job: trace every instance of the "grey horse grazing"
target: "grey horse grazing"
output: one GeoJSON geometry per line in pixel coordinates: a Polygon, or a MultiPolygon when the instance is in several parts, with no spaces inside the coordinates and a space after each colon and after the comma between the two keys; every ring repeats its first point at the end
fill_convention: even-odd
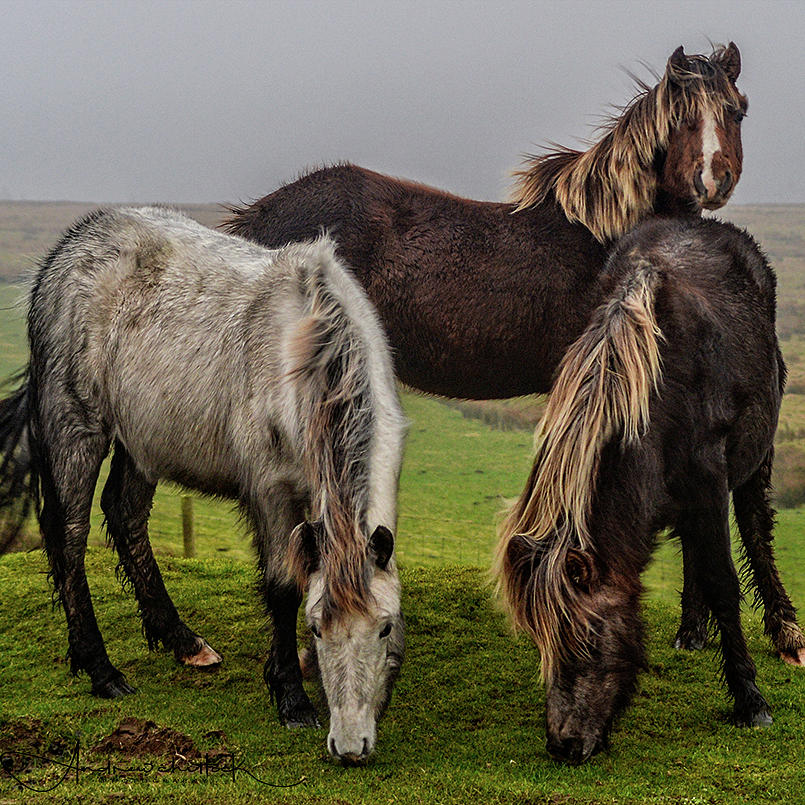
{"type": "Polygon", "coordinates": [[[328,748],[346,763],[362,760],[375,748],[375,723],[387,704],[403,657],[404,631],[392,533],[396,525],[396,496],[405,430],[386,340],[373,308],[326,238],[273,251],[206,228],[171,210],[149,207],[96,211],[74,225],[43,262],[31,291],[29,317],[30,363],[20,389],[0,403],[0,501],[8,534],[35,501],[55,590],[67,616],[71,670],[88,672],[95,695],[114,698],[134,690],[109,660],[93,611],[84,565],[91,502],[101,463],[114,443],[114,453],[102,500],[108,531],[136,595],[149,647],[164,646],[186,665],[218,664],[222,658],[181,620],[166,590],[149,543],[147,521],[157,480],[167,479],[206,493],[235,499],[253,530],[262,591],[275,630],[264,676],[287,726],[318,725],[316,713],[303,689],[296,642],[296,616],[304,589],[308,588],[307,620],[316,638],[317,660],[331,716],[328,748]]]}

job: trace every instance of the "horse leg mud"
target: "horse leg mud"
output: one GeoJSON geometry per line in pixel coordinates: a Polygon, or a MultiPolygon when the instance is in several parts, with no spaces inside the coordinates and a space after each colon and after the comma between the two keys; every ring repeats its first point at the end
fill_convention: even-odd
{"type": "Polygon", "coordinates": [[[167,649],[173,651],[178,661],[190,666],[205,667],[218,665],[222,661],[220,655],[182,621],[165,587],[159,568],[152,551],[148,534],[148,520],[156,485],[147,480],[136,466],[119,440],[115,445],[109,476],[101,497],[101,505],[106,518],[107,532],[119,555],[119,567],[133,587],[143,624],[143,629],[150,649],[156,649],[160,643],[167,649]]]}
{"type": "Polygon", "coordinates": [[[109,660],[93,609],[84,563],[93,493],[101,463],[108,449],[108,442],[104,436],[85,437],[79,441],[68,439],[68,432],[64,429],[36,447],[42,494],[42,507],[39,520],[56,594],[64,607],[68,629],[69,654],[72,672],[86,671],[90,677],[93,694],[105,698],[116,698],[135,691],[124,676],[109,660]]]}
{"type": "Polygon", "coordinates": [[[733,491],[733,500],[736,519],[745,551],[746,561],[754,582],[756,602],[763,605],[764,629],[781,658],[787,663],[805,667],[805,637],[797,621],[795,609],[782,583],[775,562],[772,543],[775,513],[769,502],[773,453],[771,450],[758,470],[746,483],[733,491]]]}
{"type": "Polygon", "coordinates": [[[688,552],[683,549],[683,589],[681,597],[681,615],[680,624],[674,642],[674,647],[679,650],[701,650],[705,645],[708,639],[710,618],[710,611],[698,586],[695,569],[691,566],[691,562],[688,552]]]}
{"type": "Polygon", "coordinates": [[[712,611],[720,634],[724,678],[734,702],[733,717],[737,726],[767,726],[773,723],[770,708],[757,687],[755,665],[748,651],[740,621],[740,583],[731,556],[728,498],[726,475],[708,475],[691,479],[689,505],[676,527],[697,576],[697,582],[707,604],[712,611]]]}
{"type": "Polygon", "coordinates": [[[277,574],[281,552],[293,527],[304,519],[304,508],[285,487],[275,490],[251,513],[255,524],[255,544],[258,554],[261,591],[267,612],[272,616],[273,631],[269,656],[264,668],[264,678],[277,708],[280,721],[290,728],[320,726],[316,711],[304,689],[297,645],[296,628],[298,610],[303,597],[294,583],[279,581],[277,574]]]}

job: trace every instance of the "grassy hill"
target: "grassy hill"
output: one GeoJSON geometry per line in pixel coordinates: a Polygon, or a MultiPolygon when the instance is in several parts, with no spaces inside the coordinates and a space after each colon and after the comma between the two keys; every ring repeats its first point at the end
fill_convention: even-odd
{"type": "MultiPolygon", "coordinates": [[[[805,671],[790,669],[771,656],[757,613],[746,612],[745,626],[759,670],[759,684],[775,711],[772,729],[742,731],[729,726],[727,698],[717,681],[718,665],[711,649],[695,656],[670,650],[678,616],[679,562],[674,545],[662,544],[646,576],[651,661],[635,703],[613,736],[613,751],[576,770],[553,764],[544,752],[544,699],[537,683],[536,653],[526,641],[514,638],[492,602],[484,574],[493,548],[496,515],[520,490],[531,462],[531,426],[542,402],[534,398],[476,404],[448,403],[406,391],[402,403],[411,422],[401,483],[398,539],[410,649],[393,703],[381,727],[377,755],[367,768],[343,770],[326,758],[325,731],[291,732],[279,727],[261,678],[268,638],[253,586],[254,573],[248,539],[227,503],[195,499],[198,560],[182,560],[179,489],[159,487],[152,517],[152,540],[169,588],[182,614],[226,657],[216,674],[195,674],[176,665],[170,656],[146,652],[133,599],[114,579],[114,554],[106,550],[96,501],[88,568],[96,609],[112,658],[140,691],[118,703],[91,699],[86,678],[70,679],[64,659],[66,638],[63,613],[51,610],[44,558],[39,551],[0,557],[0,756],[14,746],[56,751],[76,741],[88,751],[128,716],[184,733],[200,753],[230,749],[254,775],[278,785],[301,782],[290,789],[266,787],[246,776],[143,770],[143,759],[114,755],[115,775],[88,771],[44,796],[26,793],[0,772],[0,803],[33,801],[136,802],[252,802],[257,795],[274,801],[307,803],[416,802],[612,803],[797,802],[805,746],[800,729],[805,712],[805,671]]],[[[803,208],[739,208],[779,267],[783,345],[792,373],[778,440],[778,465],[783,468],[783,492],[805,475],[805,385],[805,332],[796,308],[805,254],[803,208]]],[[[0,274],[16,275],[51,247],[61,229],[91,205],[0,204],[0,274]]],[[[794,602],[805,607],[805,508],[786,508],[780,513],[776,544],[780,569],[794,602]]],[[[0,377],[24,365],[26,349],[19,287],[0,283],[0,377]]],[[[41,788],[58,782],[59,767],[33,765],[25,778],[41,788]]],[[[208,206],[189,210],[205,223],[214,223],[218,211],[208,206]]],[[[84,754],[87,767],[106,766],[106,756],[84,754]]]]}
{"type": "MultiPolygon", "coordinates": [[[[0,691],[0,754],[21,765],[8,751],[32,751],[67,762],[70,748],[80,741],[82,772],[77,783],[74,773],[47,795],[21,790],[0,770],[0,803],[79,802],[251,803],[257,797],[273,802],[342,805],[346,803],[510,803],[556,805],[623,803],[799,803],[805,740],[800,726],[805,715],[805,672],[789,668],[771,656],[757,616],[747,618],[748,644],[758,664],[758,682],[774,711],[775,725],[765,730],[739,730],[729,724],[729,705],[719,681],[715,652],[679,653],[670,648],[676,623],[672,609],[655,601],[646,606],[650,626],[649,665],[634,703],[614,732],[611,749],[580,769],[552,763],[545,751],[544,697],[537,681],[535,650],[524,639],[515,639],[491,599],[481,571],[474,569],[404,567],[402,577],[408,634],[407,656],[389,711],[380,725],[377,751],[366,768],[342,769],[327,757],[324,730],[290,731],[279,725],[261,677],[267,642],[264,620],[252,591],[253,573],[241,563],[221,558],[199,561],[169,558],[162,562],[167,584],[181,612],[225,657],[217,673],[194,672],[178,666],[169,655],[146,651],[131,595],[122,592],[114,577],[112,557],[97,549],[90,551],[89,572],[99,620],[112,659],[138,689],[138,694],[113,702],[92,699],[87,678],[70,679],[64,659],[65,637],[62,613],[52,611],[39,555],[15,554],[0,558],[0,655],[4,660],[0,691]],[[237,765],[264,781],[292,788],[273,788],[255,781],[243,771],[205,774],[163,755],[154,763],[125,750],[107,754],[91,751],[123,721],[134,718],[155,722],[151,731],[173,729],[182,735],[183,754],[192,758],[227,750],[236,756],[237,765]]],[[[40,790],[58,783],[64,767],[34,762],[17,776],[40,790]]]]}

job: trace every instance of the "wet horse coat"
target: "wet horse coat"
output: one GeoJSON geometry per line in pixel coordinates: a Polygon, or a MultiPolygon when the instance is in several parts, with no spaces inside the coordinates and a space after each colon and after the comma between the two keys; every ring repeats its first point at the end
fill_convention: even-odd
{"type": "Polygon", "coordinates": [[[709,57],[685,55],[679,47],[656,87],[645,87],[585,153],[562,148],[533,158],[519,174],[513,204],[475,201],[347,164],[315,171],[232,213],[227,230],[273,248],[328,230],[379,312],[393,347],[396,372],[405,383],[430,393],[474,399],[508,397],[548,390],[561,355],[583,329],[603,292],[598,280],[611,241],[650,215],[697,215],[703,207],[723,206],[741,175],[742,160],[740,125],[747,101],[734,85],[741,69],[738,49],[732,44],[709,57]],[[710,132],[706,154],[702,133],[710,132]]]}
{"type": "Polygon", "coordinates": [[[21,512],[10,504],[41,498],[39,517],[55,590],[67,616],[72,671],[87,671],[95,694],[111,698],[133,691],[126,678],[110,663],[93,611],[83,563],[93,491],[102,461],[114,443],[114,455],[101,503],[122,570],[134,589],[149,646],[162,644],[187,665],[219,663],[221,658],[181,620],[166,590],[148,540],[147,523],[156,481],[163,479],[237,501],[254,534],[262,592],[275,633],[265,675],[285,724],[317,724],[316,714],[303,689],[296,647],[296,614],[305,586],[312,590],[306,614],[320,644],[319,663],[331,713],[330,751],[348,762],[365,758],[375,746],[375,721],[385,707],[402,658],[403,630],[392,532],[396,524],[396,496],[404,430],[387,343],[370,303],[325,239],[272,252],[244,240],[210,230],[181,215],[158,207],[98,211],[74,225],[42,264],[31,292],[29,318],[30,363],[21,390],[0,403],[0,443],[3,457],[0,487],[8,525],[21,512]]]}
{"type": "Polygon", "coordinates": [[[733,226],[711,221],[648,221],[620,240],[603,273],[612,290],[563,360],[539,431],[540,441],[529,482],[501,530],[497,569],[500,586],[515,623],[532,636],[540,649],[547,690],[548,750],[559,759],[580,763],[605,746],[614,720],[630,699],[644,656],[640,574],[648,562],[659,530],[670,526],[682,543],[687,571],[713,615],[721,638],[723,669],[737,725],[771,724],[770,708],[755,684],[755,671],[739,622],[740,584],[731,559],[728,498],[732,494],[738,526],[756,588],[765,606],[765,627],[778,649],[794,663],[805,664],[805,641],[775,568],[772,551],[773,511],[769,504],[773,441],[786,372],[775,335],[775,276],[753,239],[733,226]]]}

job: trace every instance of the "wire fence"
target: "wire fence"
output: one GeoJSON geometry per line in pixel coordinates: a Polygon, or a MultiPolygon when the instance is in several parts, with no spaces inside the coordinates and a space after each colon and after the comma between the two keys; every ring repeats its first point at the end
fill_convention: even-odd
{"type": "MultiPolygon", "coordinates": [[[[402,510],[400,514],[396,546],[398,562],[402,567],[476,566],[485,570],[491,567],[496,541],[496,523],[482,519],[458,518],[445,519],[402,510]],[[451,529],[463,533],[449,533],[451,529]]],[[[224,504],[212,504],[202,499],[193,499],[192,515],[193,553],[199,560],[215,556],[225,556],[242,561],[255,561],[248,529],[235,512],[228,510],[224,504]]],[[[152,543],[157,553],[176,556],[186,555],[186,533],[183,529],[183,510],[186,516],[188,498],[177,493],[162,498],[155,506],[150,529],[152,543]]],[[[643,579],[648,594],[674,600],[681,588],[681,561],[678,544],[661,539],[643,579]]]]}

